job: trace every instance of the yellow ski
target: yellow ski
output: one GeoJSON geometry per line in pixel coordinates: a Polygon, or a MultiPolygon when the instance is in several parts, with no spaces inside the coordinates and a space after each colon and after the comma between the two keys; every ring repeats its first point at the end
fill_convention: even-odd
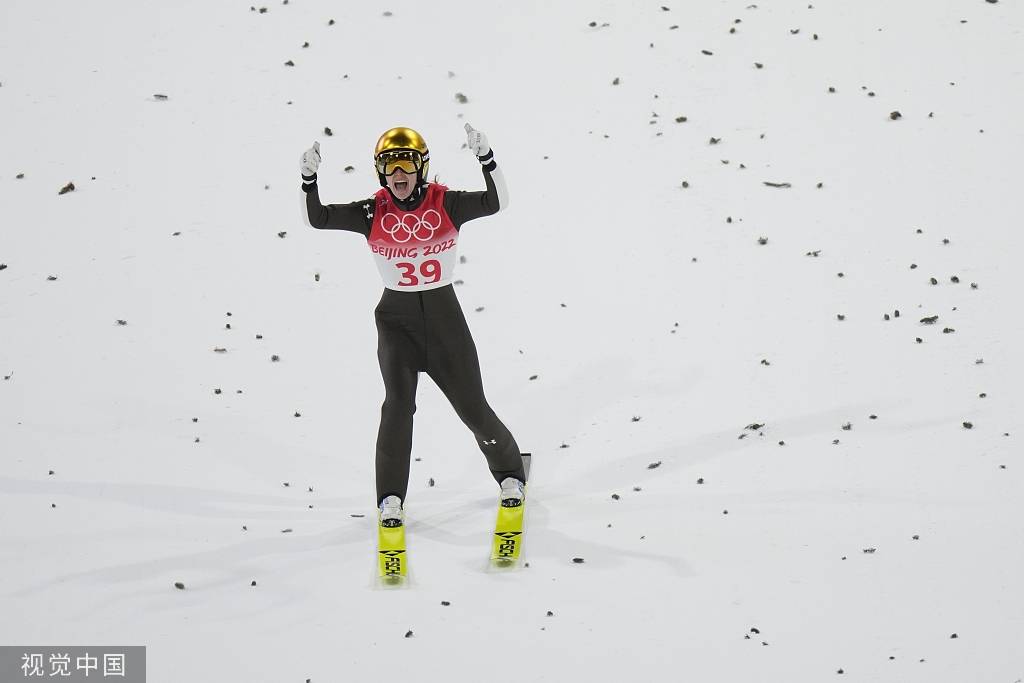
{"type": "Polygon", "coordinates": [[[379,577],[387,583],[399,583],[407,574],[407,562],[404,525],[393,527],[385,527],[378,525],[379,533],[378,541],[379,577]]]}
{"type": "MultiPolygon", "coordinates": [[[[507,507],[499,504],[496,524],[492,542],[491,562],[495,567],[511,567],[517,565],[520,557],[524,534],[525,486],[522,499],[518,505],[507,507]]],[[[531,453],[521,453],[525,474],[529,477],[532,458],[531,453]]]]}
{"type": "Polygon", "coordinates": [[[523,521],[524,503],[514,507],[499,507],[493,540],[491,560],[500,566],[515,564],[519,560],[523,538],[523,521]]]}

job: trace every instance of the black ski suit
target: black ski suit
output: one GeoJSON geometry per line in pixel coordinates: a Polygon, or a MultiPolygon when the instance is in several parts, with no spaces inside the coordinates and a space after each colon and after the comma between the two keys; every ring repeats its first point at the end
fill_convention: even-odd
{"type": "MultiPolygon", "coordinates": [[[[460,418],[472,432],[497,483],[510,476],[526,481],[520,450],[513,436],[492,410],[485,397],[476,347],[452,284],[425,291],[402,291],[386,288],[375,310],[375,317],[378,334],[378,360],[386,391],[376,446],[376,489],[378,506],[387,495],[397,495],[405,502],[409,478],[416,390],[420,372],[426,372],[446,396],[460,418]]],[[[375,199],[343,204],[321,205],[315,176],[303,177],[308,221],[314,228],[346,230],[361,234],[369,241],[375,206],[375,199]]],[[[488,190],[484,192],[444,191],[443,206],[456,229],[469,220],[494,214],[499,210],[499,194],[491,174],[495,167],[493,160],[482,167],[488,190]]],[[[391,197],[402,210],[413,211],[424,201],[426,185],[421,185],[406,203],[391,197]]]]}

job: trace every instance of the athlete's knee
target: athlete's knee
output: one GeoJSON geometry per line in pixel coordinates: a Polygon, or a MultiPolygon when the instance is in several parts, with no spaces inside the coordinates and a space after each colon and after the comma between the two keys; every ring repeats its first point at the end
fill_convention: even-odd
{"type": "Polygon", "coordinates": [[[497,419],[493,411],[489,408],[485,406],[474,405],[472,406],[460,406],[456,407],[456,412],[460,419],[471,431],[479,433],[485,433],[495,431],[497,419]]]}
{"type": "Polygon", "coordinates": [[[415,398],[411,396],[388,396],[381,405],[381,416],[392,417],[412,416],[416,410],[415,398]]]}

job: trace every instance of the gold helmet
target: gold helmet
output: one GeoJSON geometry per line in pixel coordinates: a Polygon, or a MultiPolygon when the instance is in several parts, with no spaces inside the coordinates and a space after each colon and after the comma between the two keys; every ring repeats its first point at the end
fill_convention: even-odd
{"type": "Polygon", "coordinates": [[[413,129],[405,127],[395,127],[382,134],[377,142],[374,153],[375,166],[381,186],[387,186],[386,177],[394,173],[395,169],[400,168],[407,173],[416,174],[418,185],[427,181],[429,166],[429,153],[425,140],[413,129]]]}

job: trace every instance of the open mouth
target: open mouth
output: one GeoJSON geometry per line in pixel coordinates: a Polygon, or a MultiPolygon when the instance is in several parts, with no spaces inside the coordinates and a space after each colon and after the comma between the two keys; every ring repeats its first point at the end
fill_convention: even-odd
{"type": "Polygon", "coordinates": [[[395,189],[399,192],[404,192],[408,189],[409,182],[405,180],[395,181],[395,189]]]}

